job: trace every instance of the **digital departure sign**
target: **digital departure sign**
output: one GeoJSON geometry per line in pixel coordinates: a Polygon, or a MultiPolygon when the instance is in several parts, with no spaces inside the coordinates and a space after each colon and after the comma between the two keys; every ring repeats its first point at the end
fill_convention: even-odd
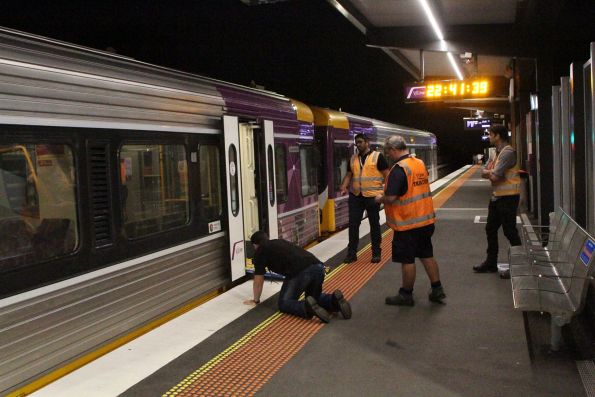
{"type": "Polygon", "coordinates": [[[490,128],[492,124],[492,120],[488,118],[463,118],[464,124],[464,130],[484,130],[490,128]]]}
{"type": "Polygon", "coordinates": [[[507,92],[499,81],[495,82],[490,79],[472,79],[468,80],[456,80],[428,81],[421,83],[415,83],[405,84],[405,102],[441,101],[489,98],[499,96],[506,96],[507,92]]]}

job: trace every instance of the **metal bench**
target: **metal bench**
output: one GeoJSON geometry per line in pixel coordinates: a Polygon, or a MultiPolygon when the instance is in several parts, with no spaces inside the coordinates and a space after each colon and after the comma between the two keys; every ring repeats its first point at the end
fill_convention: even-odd
{"type": "Polygon", "coordinates": [[[509,254],[510,268],[514,307],[524,311],[535,311],[551,313],[551,349],[555,351],[559,349],[561,340],[561,327],[570,322],[573,316],[582,310],[589,282],[592,278],[593,266],[593,252],[595,248],[595,240],[571,218],[560,209],[552,218],[554,224],[550,227],[547,240],[536,237],[535,229],[523,232],[523,247],[511,247],[509,254]]]}

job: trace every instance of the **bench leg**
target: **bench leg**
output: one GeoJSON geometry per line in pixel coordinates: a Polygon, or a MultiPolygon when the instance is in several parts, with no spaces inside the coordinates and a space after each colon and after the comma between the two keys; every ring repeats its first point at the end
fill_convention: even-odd
{"type": "Polygon", "coordinates": [[[551,315],[551,337],[550,341],[551,345],[551,351],[559,351],[562,339],[562,327],[570,322],[570,318],[568,316],[560,315],[551,315]]]}

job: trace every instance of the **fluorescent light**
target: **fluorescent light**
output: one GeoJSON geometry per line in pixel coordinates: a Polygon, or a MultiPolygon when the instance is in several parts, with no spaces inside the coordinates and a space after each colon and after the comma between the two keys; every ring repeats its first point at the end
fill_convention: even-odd
{"type": "Polygon", "coordinates": [[[460,80],[464,80],[463,76],[457,64],[456,63],[454,58],[450,52],[447,52],[447,56],[457,76],[460,80]]]}
{"type": "Polygon", "coordinates": [[[431,25],[435,32],[435,33],[439,40],[444,40],[444,37],[432,12],[427,2],[427,0],[419,0],[429,20],[431,25]]]}

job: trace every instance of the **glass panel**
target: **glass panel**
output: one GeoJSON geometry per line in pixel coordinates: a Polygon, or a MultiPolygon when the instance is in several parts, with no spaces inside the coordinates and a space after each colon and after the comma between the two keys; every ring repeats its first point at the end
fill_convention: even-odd
{"type": "Polygon", "coordinates": [[[270,205],[274,207],[275,201],[275,194],[274,177],[273,156],[273,152],[272,147],[270,144],[267,149],[268,172],[268,192],[270,205]]]}
{"type": "Polygon", "coordinates": [[[130,238],[135,238],[171,229],[186,224],[189,218],[188,178],[186,152],[184,145],[145,145],[134,144],[121,146],[119,157],[121,167],[120,180],[122,203],[122,213],[126,235],[130,238]]]}
{"type": "Polygon", "coordinates": [[[219,173],[220,165],[219,160],[220,156],[218,147],[215,145],[201,145],[199,149],[199,174],[201,190],[201,205],[200,209],[201,213],[201,220],[212,220],[220,217],[222,210],[222,201],[220,171],[219,173]]]}
{"type": "Polygon", "coordinates": [[[335,144],[333,150],[333,158],[334,166],[333,170],[334,178],[334,188],[335,192],[338,192],[342,182],[347,172],[349,160],[350,160],[350,151],[348,146],[339,144],[335,144]]]}
{"type": "Polygon", "coordinates": [[[277,180],[276,193],[277,199],[279,203],[283,203],[287,201],[287,194],[288,190],[287,185],[287,170],[286,149],[283,144],[275,144],[275,162],[276,182],[277,180]]]}
{"type": "Polygon", "coordinates": [[[25,263],[30,264],[65,255],[74,251],[78,244],[75,171],[72,150],[67,145],[54,144],[50,145],[20,144],[0,145],[0,262],[7,260],[21,260],[25,263]]]}
{"type": "Polygon", "coordinates": [[[306,196],[312,194],[316,192],[316,175],[318,166],[315,162],[315,154],[314,149],[312,145],[302,145],[300,148],[300,159],[301,181],[301,190],[302,196],[306,196]]]}
{"type": "Polygon", "coordinates": [[[229,148],[229,165],[230,191],[231,210],[234,217],[238,215],[239,211],[239,200],[238,183],[238,179],[237,158],[237,151],[235,145],[231,145],[229,148]]]}

